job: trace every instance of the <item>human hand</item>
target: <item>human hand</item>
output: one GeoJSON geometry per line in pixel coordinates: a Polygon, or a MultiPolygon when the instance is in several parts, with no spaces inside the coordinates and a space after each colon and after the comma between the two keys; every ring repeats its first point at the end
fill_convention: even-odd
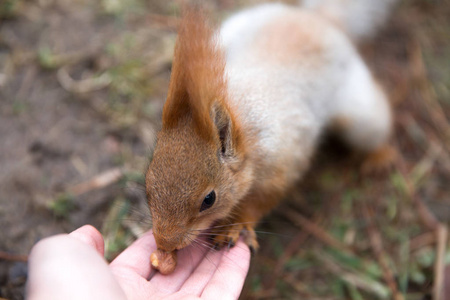
{"type": "Polygon", "coordinates": [[[59,235],[42,240],[33,247],[29,259],[29,272],[27,286],[27,298],[31,300],[40,299],[193,299],[238,299],[249,267],[250,255],[248,247],[240,240],[233,249],[219,251],[203,248],[196,245],[192,245],[178,252],[178,262],[175,271],[169,275],[163,275],[150,268],[150,255],[157,247],[151,231],[146,233],[125,250],[113,261],[108,265],[103,257],[104,251],[103,237],[94,227],[86,225],[68,234],[59,235]]]}

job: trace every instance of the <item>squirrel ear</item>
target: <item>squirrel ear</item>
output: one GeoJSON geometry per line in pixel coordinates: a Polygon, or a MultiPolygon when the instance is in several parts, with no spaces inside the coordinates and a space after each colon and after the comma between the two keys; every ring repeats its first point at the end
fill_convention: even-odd
{"type": "Polygon", "coordinates": [[[227,108],[221,105],[215,104],[213,107],[213,120],[219,136],[221,146],[220,153],[221,158],[225,159],[233,157],[235,153],[234,149],[232,132],[232,126],[233,126],[231,118],[227,108]]]}

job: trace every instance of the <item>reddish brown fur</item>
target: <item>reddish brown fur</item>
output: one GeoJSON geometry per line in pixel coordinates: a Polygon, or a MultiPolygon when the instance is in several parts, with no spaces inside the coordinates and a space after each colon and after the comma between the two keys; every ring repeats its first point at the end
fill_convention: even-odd
{"type": "Polygon", "coordinates": [[[225,62],[223,51],[219,49],[214,31],[207,23],[203,14],[192,10],[187,10],[180,25],[178,38],[176,44],[171,79],[168,96],[163,111],[163,129],[177,128],[180,119],[191,119],[199,135],[212,143],[215,139],[216,133],[212,117],[213,104],[225,111],[232,120],[233,128],[234,146],[242,145],[241,139],[240,128],[226,103],[227,92],[226,81],[224,76],[225,62]]]}
{"type": "Polygon", "coordinates": [[[154,235],[159,249],[166,251],[183,248],[191,241],[192,233],[185,233],[189,229],[207,228],[213,221],[226,218],[233,207],[247,192],[251,183],[251,169],[246,168],[246,148],[247,139],[243,139],[242,129],[237,119],[227,104],[227,84],[224,76],[225,64],[223,54],[219,48],[212,29],[207,24],[202,14],[192,11],[188,11],[180,25],[180,31],[176,46],[169,92],[163,111],[163,127],[159,134],[154,156],[146,176],[147,195],[153,219],[154,235]],[[198,211],[203,199],[214,188],[219,199],[213,207],[204,212],[198,211]]]}

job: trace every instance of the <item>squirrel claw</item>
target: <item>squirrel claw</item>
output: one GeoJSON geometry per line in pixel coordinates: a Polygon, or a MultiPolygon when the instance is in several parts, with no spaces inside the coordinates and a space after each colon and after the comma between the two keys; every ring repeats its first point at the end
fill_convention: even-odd
{"type": "Polygon", "coordinates": [[[228,250],[229,250],[235,246],[235,242],[232,240],[231,239],[228,243],[228,250]]]}
{"type": "Polygon", "coordinates": [[[223,235],[212,236],[212,240],[214,244],[214,249],[218,250],[227,245],[228,250],[234,247],[239,239],[240,236],[242,236],[244,241],[249,247],[252,253],[255,253],[259,247],[253,227],[249,225],[237,224],[239,225],[229,225],[227,228],[227,234],[223,235]]]}
{"type": "Polygon", "coordinates": [[[253,255],[257,252],[259,248],[259,244],[257,241],[257,237],[255,232],[253,228],[249,226],[246,226],[244,230],[242,232],[242,236],[244,237],[244,241],[249,247],[252,255],[253,255]]]}

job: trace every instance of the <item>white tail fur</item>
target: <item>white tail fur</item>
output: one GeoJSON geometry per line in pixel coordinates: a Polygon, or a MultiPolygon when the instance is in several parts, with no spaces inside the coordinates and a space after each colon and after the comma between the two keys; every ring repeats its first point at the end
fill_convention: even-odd
{"type": "MultiPolygon", "coordinates": [[[[236,14],[223,23],[221,30],[221,42],[225,50],[227,75],[230,106],[238,112],[244,131],[257,132],[254,153],[263,155],[265,164],[272,164],[268,169],[285,165],[287,177],[293,179],[305,169],[319,137],[324,128],[339,120],[343,138],[356,148],[369,152],[377,150],[385,144],[390,134],[392,121],[389,104],[384,93],[372,76],[370,71],[341,27],[327,21],[314,10],[288,6],[278,3],[271,3],[248,9],[236,14]]],[[[364,31],[358,34],[366,36],[376,28],[369,24],[364,31]]],[[[354,0],[365,2],[370,0],[354,0]]]]}
{"type": "Polygon", "coordinates": [[[362,41],[372,37],[377,31],[386,21],[389,16],[393,6],[398,0],[300,0],[301,5],[306,8],[314,10],[339,26],[355,41],[362,41]]]}

